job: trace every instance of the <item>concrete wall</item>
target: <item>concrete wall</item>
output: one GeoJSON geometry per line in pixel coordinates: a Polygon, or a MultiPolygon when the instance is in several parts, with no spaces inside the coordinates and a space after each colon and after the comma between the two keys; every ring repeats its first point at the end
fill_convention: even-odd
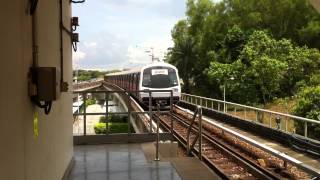
{"type": "MultiPolygon", "coordinates": [[[[27,14],[27,9],[29,0],[10,0],[1,2],[0,11],[0,20],[1,24],[0,29],[0,86],[0,180],[57,180],[61,179],[73,155],[72,118],[72,97],[70,92],[62,94],[59,100],[53,103],[52,112],[48,115],[44,115],[43,110],[36,107],[29,100],[27,88],[27,76],[29,68],[32,63],[32,45],[31,16],[27,14]],[[39,112],[39,136],[35,137],[33,132],[33,118],[35,112],[39,112]]],[[[53,66],[60,67],[59,40],[59,0],[40,0],[38,4],[37,14],[38,30],[37,36],[39,48],[39,66],[53,66]]],[[[72,82],[72,75],[71,46],[69,36],[64,32],[64,53],[65,55],[64,74],[65,81],[72,82]]],[[[64,24],[69,28],[71,11],[69,0],[63,0],[64,12],[64,24]]]]}

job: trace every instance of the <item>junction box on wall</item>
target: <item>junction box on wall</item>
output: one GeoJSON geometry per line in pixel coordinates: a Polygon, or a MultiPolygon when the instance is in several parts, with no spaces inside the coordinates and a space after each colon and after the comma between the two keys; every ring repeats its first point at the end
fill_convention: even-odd
{"type": "Polygon", "coordinates": [[[59,70],[55,67],[32,67],[31,69],[30,67],[29,78],[29,96],[31,97],[31,101],[39,107],[44,109],[45,110],[45,114],[49,114],[50,110],[51,110],[52,102],[56,100],[60,97],[61,90],[59,89],[61,88],[60,83],[60,74],[59,70]]]}

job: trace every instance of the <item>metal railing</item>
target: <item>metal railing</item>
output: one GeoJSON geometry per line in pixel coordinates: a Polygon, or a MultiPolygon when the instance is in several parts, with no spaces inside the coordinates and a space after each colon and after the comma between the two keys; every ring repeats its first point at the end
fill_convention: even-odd
{"type": "Polygon", "coordinates": [[[89,89],[94,87],[99,86],[103,83],[103,79],[97,79],[93,81],[86,81],[74,83],[73,82],[72,86],[74,90],[89,89]]]}
{"type": "Polygon", "coordinates": [[[149,133],[156,134],[156,156],[155,160],[159,161],[159,133],[160,135],[159,128],[159,119],[157,122],[153,122],[153,115],[156,114],[158,115],[163,114],[168,114],[171,119],[171,131],[170,133],[173,138],[173,120],[172,116],[173,110],[172,105],[173,107],[173,94],[172,90],[153,90],[133,91],[117,90],[119,91],[99,90],[87,90],[85,91],[74,91],[73,94],[81,94],[83,99],[83,112],[77,112],[72,115],[77,116],[83,116],[83,136],[87,136],[87,116],[101,115],[105,116],[106,120],[105,119],[106,127],[106,134],[104,135],[109,135],[108,129],[109,119],[109,115],[115,115],[113,114],[122,115],[127,115],[128,117],[127,121],[128,129],[127,134],[130,135],[131,133],[131,115],[140,115],[142,114],[149,115],[149,129],[149,133]],[[91,113],[87,112],[87,105],[86,103],[88,99],[88,94],[104,94],[104,99],[106,108],[105,112],[91,113]],[[130,94],[141,93],[141,92],[149,94],[149,104],[148,111],[132,111],[131,106],[131,98],[130,94]],[[165,111],[160,111],[160,106],[156,106],[156,110],[153,110],[152,105],[152,94],[157,92],[165,92],[170,94],[170,109],[165,111]],[[126,106],[127,111],[121,112],[109,112],[109,102],[108,104],[110,94],[120,94],[121,98],[123,99],[126,106]]]}
{"type": "MultiPolygon", "coordinates": [[[[93,91],[95,90],[88,90],[84,91],[75,91],[72,93],[77,94],[81,94],[83,99],[83,112],[75,113],[74,112],[74,116],[83,116],[83,125],[84,129],[83,136],[87,135],[86,128],[87,124],[86,119],[87,121],[87,116],[100,115],[102,115],[106,117],[106,123],[110,122],[108,118],[108,115],[127,115],[128,117],[128,123],[130,123],[130,116],[136,114],[148,114],[149,116],[149,132],[155,132],[156,127],[152,124],[152,115],[157,113],[157,111],[152,109],[152,93],[159,92],[165,92],[170,93],[170,110],[162,111],[158,112],[161,114],[171,114],[172,112],[173,97],[173,92],[170,90],[154,90],[132,91],[125,91],[121,90],[115,91],[99,90],[93,91]],[[133,111],[129,108],[131,100],[130,98],[130,94],[133,93],[139,93],[141,92],[149,94],[150,99],[149,104],[149,110],[147,111],[133,111]],[[88,99],[88,94],[105,94],[106,110],[105,112],[91,113],[87,112],[87,105],[86,103],[88,99]],[[122,98],[125,99],[125,103],[128,108],[128,111],[120,112],[110,112],[108,111],[109,107],[108,101],[110,93],[111,94],[123,94],[122,98]]],[[[129,130],[128,133],[130,133],[129,130]]]]}
{"type": "Polygon", "coordinates": [[[282,113],[268,110],[254,107],[220,100],[193,95],[184,93],[181,93],[181,100],[188,103],[223,112],[229,115],[237,117],[241,119],[248,120],[254,122],[263,124],[268,126],[271,128],[283,131],[287,133],[291,133],[296,134],[296,129],[294,123],[299,122],[304,124],[304,131],[302,135],[308,139],[308,125],[312,124],[313,125],[320,125],[320,121],[282,113]],[[291,122],[291,124],[288,123],[291,122]]]}
{"type": "Polygon", "coordinates": [[[195,145],[197,140],[199,140],[198,145],[199,143],[199,154],[198,156],[201,161],[202,159],[202,110],[201,106],[198,106],[195,111],[193,117],[189,126],[187,130],[187,154],[190,155],[192,150],[193,149],[195,145]],[[198,117],[198,132],[195,138],[194,138],[192,143],[190,145],[190,135],[192,130],[193,124],[194,124],[197,117],[198,117]]]}

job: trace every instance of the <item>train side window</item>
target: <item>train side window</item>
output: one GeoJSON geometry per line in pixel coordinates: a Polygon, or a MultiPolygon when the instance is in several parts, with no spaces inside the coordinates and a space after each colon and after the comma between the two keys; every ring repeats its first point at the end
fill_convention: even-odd
{"type": "Polygon", "coordinates": [[[143,86],[147,87],[151,85],[151,74],[147,73],[144,73],[143,76],[142,86],[143,86]]]}

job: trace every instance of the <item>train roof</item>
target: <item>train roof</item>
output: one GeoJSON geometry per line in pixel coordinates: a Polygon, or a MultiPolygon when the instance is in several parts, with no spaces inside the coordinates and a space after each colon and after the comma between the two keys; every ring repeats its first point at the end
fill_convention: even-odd
{"type": "Polygon", "coordinates": [[[174,66],[170,64],[163,62],[153,62],[155,63],[151,63],[146,65],[142,67],[134,68],[124,71],[114,73],[106,74],[106,76],[124,75],[128,74],[139,73],[143,70],[150,67],[157,66],[161,66],[170,67],[176,70],[178,69],[174,66]]]}

